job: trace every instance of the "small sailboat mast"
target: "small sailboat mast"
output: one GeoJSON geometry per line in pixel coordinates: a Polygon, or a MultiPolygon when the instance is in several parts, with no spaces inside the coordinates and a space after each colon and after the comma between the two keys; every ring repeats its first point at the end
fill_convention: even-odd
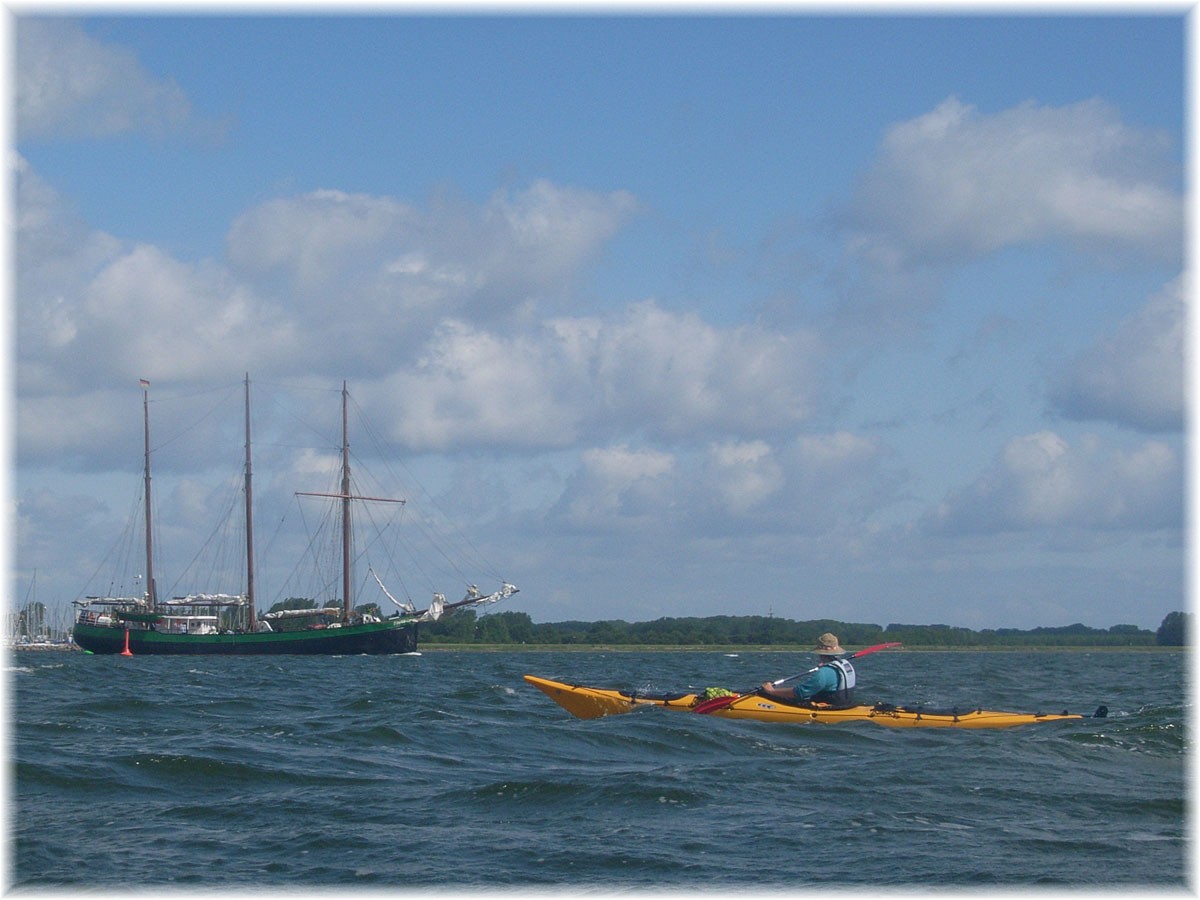
{"type": "Polygon", "coordinates": [[[152,505],[151,498],[150,447],[148,407],[148,398],[149,382],[143,378],[140,382],[143,392],[144,424],[144,482],[145,516],[146,592],[151,613],[156,611],[156,593],[153,572],[152,505]]]}
{"type": "Polygon", "coordinates": [[[254,574],[252,480],[250,426],[250,386],[248,372],[245,378],[245,504],[246,538],[247,594],[246,631],[253,633],[256,629],[254,574]]]}

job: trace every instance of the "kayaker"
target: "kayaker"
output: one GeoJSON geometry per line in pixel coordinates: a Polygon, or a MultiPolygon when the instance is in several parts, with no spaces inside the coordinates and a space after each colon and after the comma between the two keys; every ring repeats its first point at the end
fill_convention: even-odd
{"type": "Polygon", "coordinates": [[[849,706],[853,704],[853,690],[856,680],[855,671],[849,660],[839,658],[846,653],[840,646],[837,636],[831,633],[825,633],[820,636],[814,651],[819,657],[819,665],[810,675],[794,687],[786,686],[776,687],[770,682],[765,682],[760,689],[761,694],[784,701],[808,703],[817,702],[840,706],[849,706]]]}

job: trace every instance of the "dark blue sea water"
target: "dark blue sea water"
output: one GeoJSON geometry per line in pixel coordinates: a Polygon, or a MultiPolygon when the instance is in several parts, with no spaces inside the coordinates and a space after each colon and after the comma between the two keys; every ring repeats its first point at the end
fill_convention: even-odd
{"type": "Polygon", "coordinates": [[[663,690],[718,686],[739,689],[808,669],[814,659],[806,653],[634,652],[428,652],[415,656],[330,658],[120,658],[68,653],[23,653],[10,656],[13,776],[10,879],[15,886],[119,889],[149,887],[322,889],[326,888],[795,889],[809,887],[1186,887],[1186,657],[1154,652],[885,652],[858,661],[860,699],[1033,711],[1089,712],[1106,702],[1111,717],[996,731],[893,730],[873,725],[778,725],[649,710],[591,721],[576,720],[520,679],[525,672],[600,686],[663,690]]]}

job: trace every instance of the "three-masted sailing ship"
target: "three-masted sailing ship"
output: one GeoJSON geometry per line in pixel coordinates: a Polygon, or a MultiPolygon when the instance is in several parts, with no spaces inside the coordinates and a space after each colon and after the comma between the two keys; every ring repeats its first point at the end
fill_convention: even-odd
{"type": "Polygon", "coordinates": [[[331,655],[408,653],[416,650],[419,623],[435,620],[455,610],[497,602],[517,592],[516,586],[504,582],[499,590],[485,596],[472,584],[461,601],[447,603],[443,594],[435,593],[429,606],[421,611],[395,600],[380,581],[380,587],[400,609],[387,617],[354,607],[352,599],[352,547],[351,508],[356,501],[404,503],[400,500],[354,495],[351,484],[346,384],[342,389],[341,485],[338,493],[298,492],[338,500],[341,506],[341,606],[279,611],[260,615],[255,611],[252,482],[250,428],[250,384],[248,374],[245,380],[245,457],[244,474],[246,590],[240,594],[195,594],[169,599],[158,598],[154,574],[154,550],[152,522],[148,383],[143,380],[145,533],[145,588],[140,596],[92,596],[75,601],[74,642],[85,651],[99,654],[210,655],[291,654],[331,655]]]}

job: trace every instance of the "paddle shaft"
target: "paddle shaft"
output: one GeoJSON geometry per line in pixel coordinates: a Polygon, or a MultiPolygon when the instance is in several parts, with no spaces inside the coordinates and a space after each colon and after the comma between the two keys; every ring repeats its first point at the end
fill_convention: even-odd
{"type": "MultiPolygon", "coordinates": [[[[882,650],[900,646],[902,642],[889,642],[871,646],[846,655],[842,658],[847,660],[852,659],[882,650]]],[[[821,667],[819,665],[806,671],[771,682],[772,687],[778,687],[788,682],[812,673],[817,671],[821,667]]],[[[759,688],[744,693],[752,693],[759,688]]]]}
{"type": "MultiPolygon", "coordinates": [[[[755,688],[740,694],[718,697],[699,704],[692,711],[703,714],[723,708],[744,697],[756,693],[760,688],[755,688]]],[[[846,659],[852,659],[879,651],[900,646],[902,642],[889,642],[871,646],[842,657],[846,659]]],[[[817,666],[809,670],[771,682],[772,687],[776,687],[814,672],[821,667],[817,666]]]]}

